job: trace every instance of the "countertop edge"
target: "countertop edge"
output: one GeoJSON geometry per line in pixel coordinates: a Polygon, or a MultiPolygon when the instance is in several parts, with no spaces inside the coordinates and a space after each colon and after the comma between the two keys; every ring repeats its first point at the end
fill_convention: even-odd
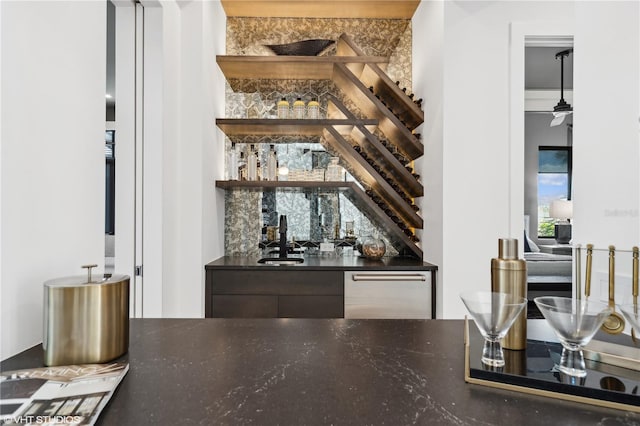
{"type": "Polygon", "coordinates": [[[332,271],[330,270],[347,271],[357,270],[380,271],[438,271],[438,266],[418,259],[408,258],[390,258],[379,261],[372,261],[364,258],[360,258],[355,262],[366,262],[366,264],[339,264],[339,258],[311,258],[314,264],[305,263],[293,265],[266,265],[257,263],[258,257],[250,256],[224,256],[205,264],[205,270],[274,270],[278,271],[315,270],[332,271]],[[398,262],[398,264],[389,264],[385,262],[398,262]]]}

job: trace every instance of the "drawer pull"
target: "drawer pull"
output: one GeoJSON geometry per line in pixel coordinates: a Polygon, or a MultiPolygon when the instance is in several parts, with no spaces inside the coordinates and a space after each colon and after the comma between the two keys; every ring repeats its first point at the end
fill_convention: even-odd
{"type": "Polygon", "coordinates": [[[426,276],[422,274],[363,274],[352,274],[352,281],[426,281],[426,276]]]}

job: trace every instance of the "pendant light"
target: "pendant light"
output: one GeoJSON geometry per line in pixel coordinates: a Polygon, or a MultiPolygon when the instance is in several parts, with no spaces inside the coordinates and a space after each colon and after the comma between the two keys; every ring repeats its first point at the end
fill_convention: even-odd
{"type": "Polygon", "coordinates": [[[573,52],[573,47],[556,53],[555,57],[556,59],[560,58],[561,64],[561,97],[558,103],[554,108],[553,115],[554,117],[550,124],[550,127],[558,126],[563,122],[567,115],[573,113],[572,106],[565,101],[563,96],[564,94],[564,58],[573,52]]]}

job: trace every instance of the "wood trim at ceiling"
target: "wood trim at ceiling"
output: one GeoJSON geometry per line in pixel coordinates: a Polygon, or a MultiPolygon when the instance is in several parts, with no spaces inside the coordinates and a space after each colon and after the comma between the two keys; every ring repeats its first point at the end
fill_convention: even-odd
{"type": "Polygon", "coordinates": [[[366,18],[389,19],[411,19],[421,0],[327,0],[323,1],[313,0],[221,0],[227,17],[272,17],[295,18],[366,18]]]}

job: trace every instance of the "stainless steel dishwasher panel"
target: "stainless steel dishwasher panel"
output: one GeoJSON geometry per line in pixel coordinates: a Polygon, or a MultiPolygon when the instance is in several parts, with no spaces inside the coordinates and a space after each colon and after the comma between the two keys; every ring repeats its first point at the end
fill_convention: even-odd
{"type": "Polygon", "coordinates": [[[345,303],[344,312],[345,318],[360,319],[426,319],[431,318],[431,286],[430,271],[346,271],[345,276],[345,303]]]}

